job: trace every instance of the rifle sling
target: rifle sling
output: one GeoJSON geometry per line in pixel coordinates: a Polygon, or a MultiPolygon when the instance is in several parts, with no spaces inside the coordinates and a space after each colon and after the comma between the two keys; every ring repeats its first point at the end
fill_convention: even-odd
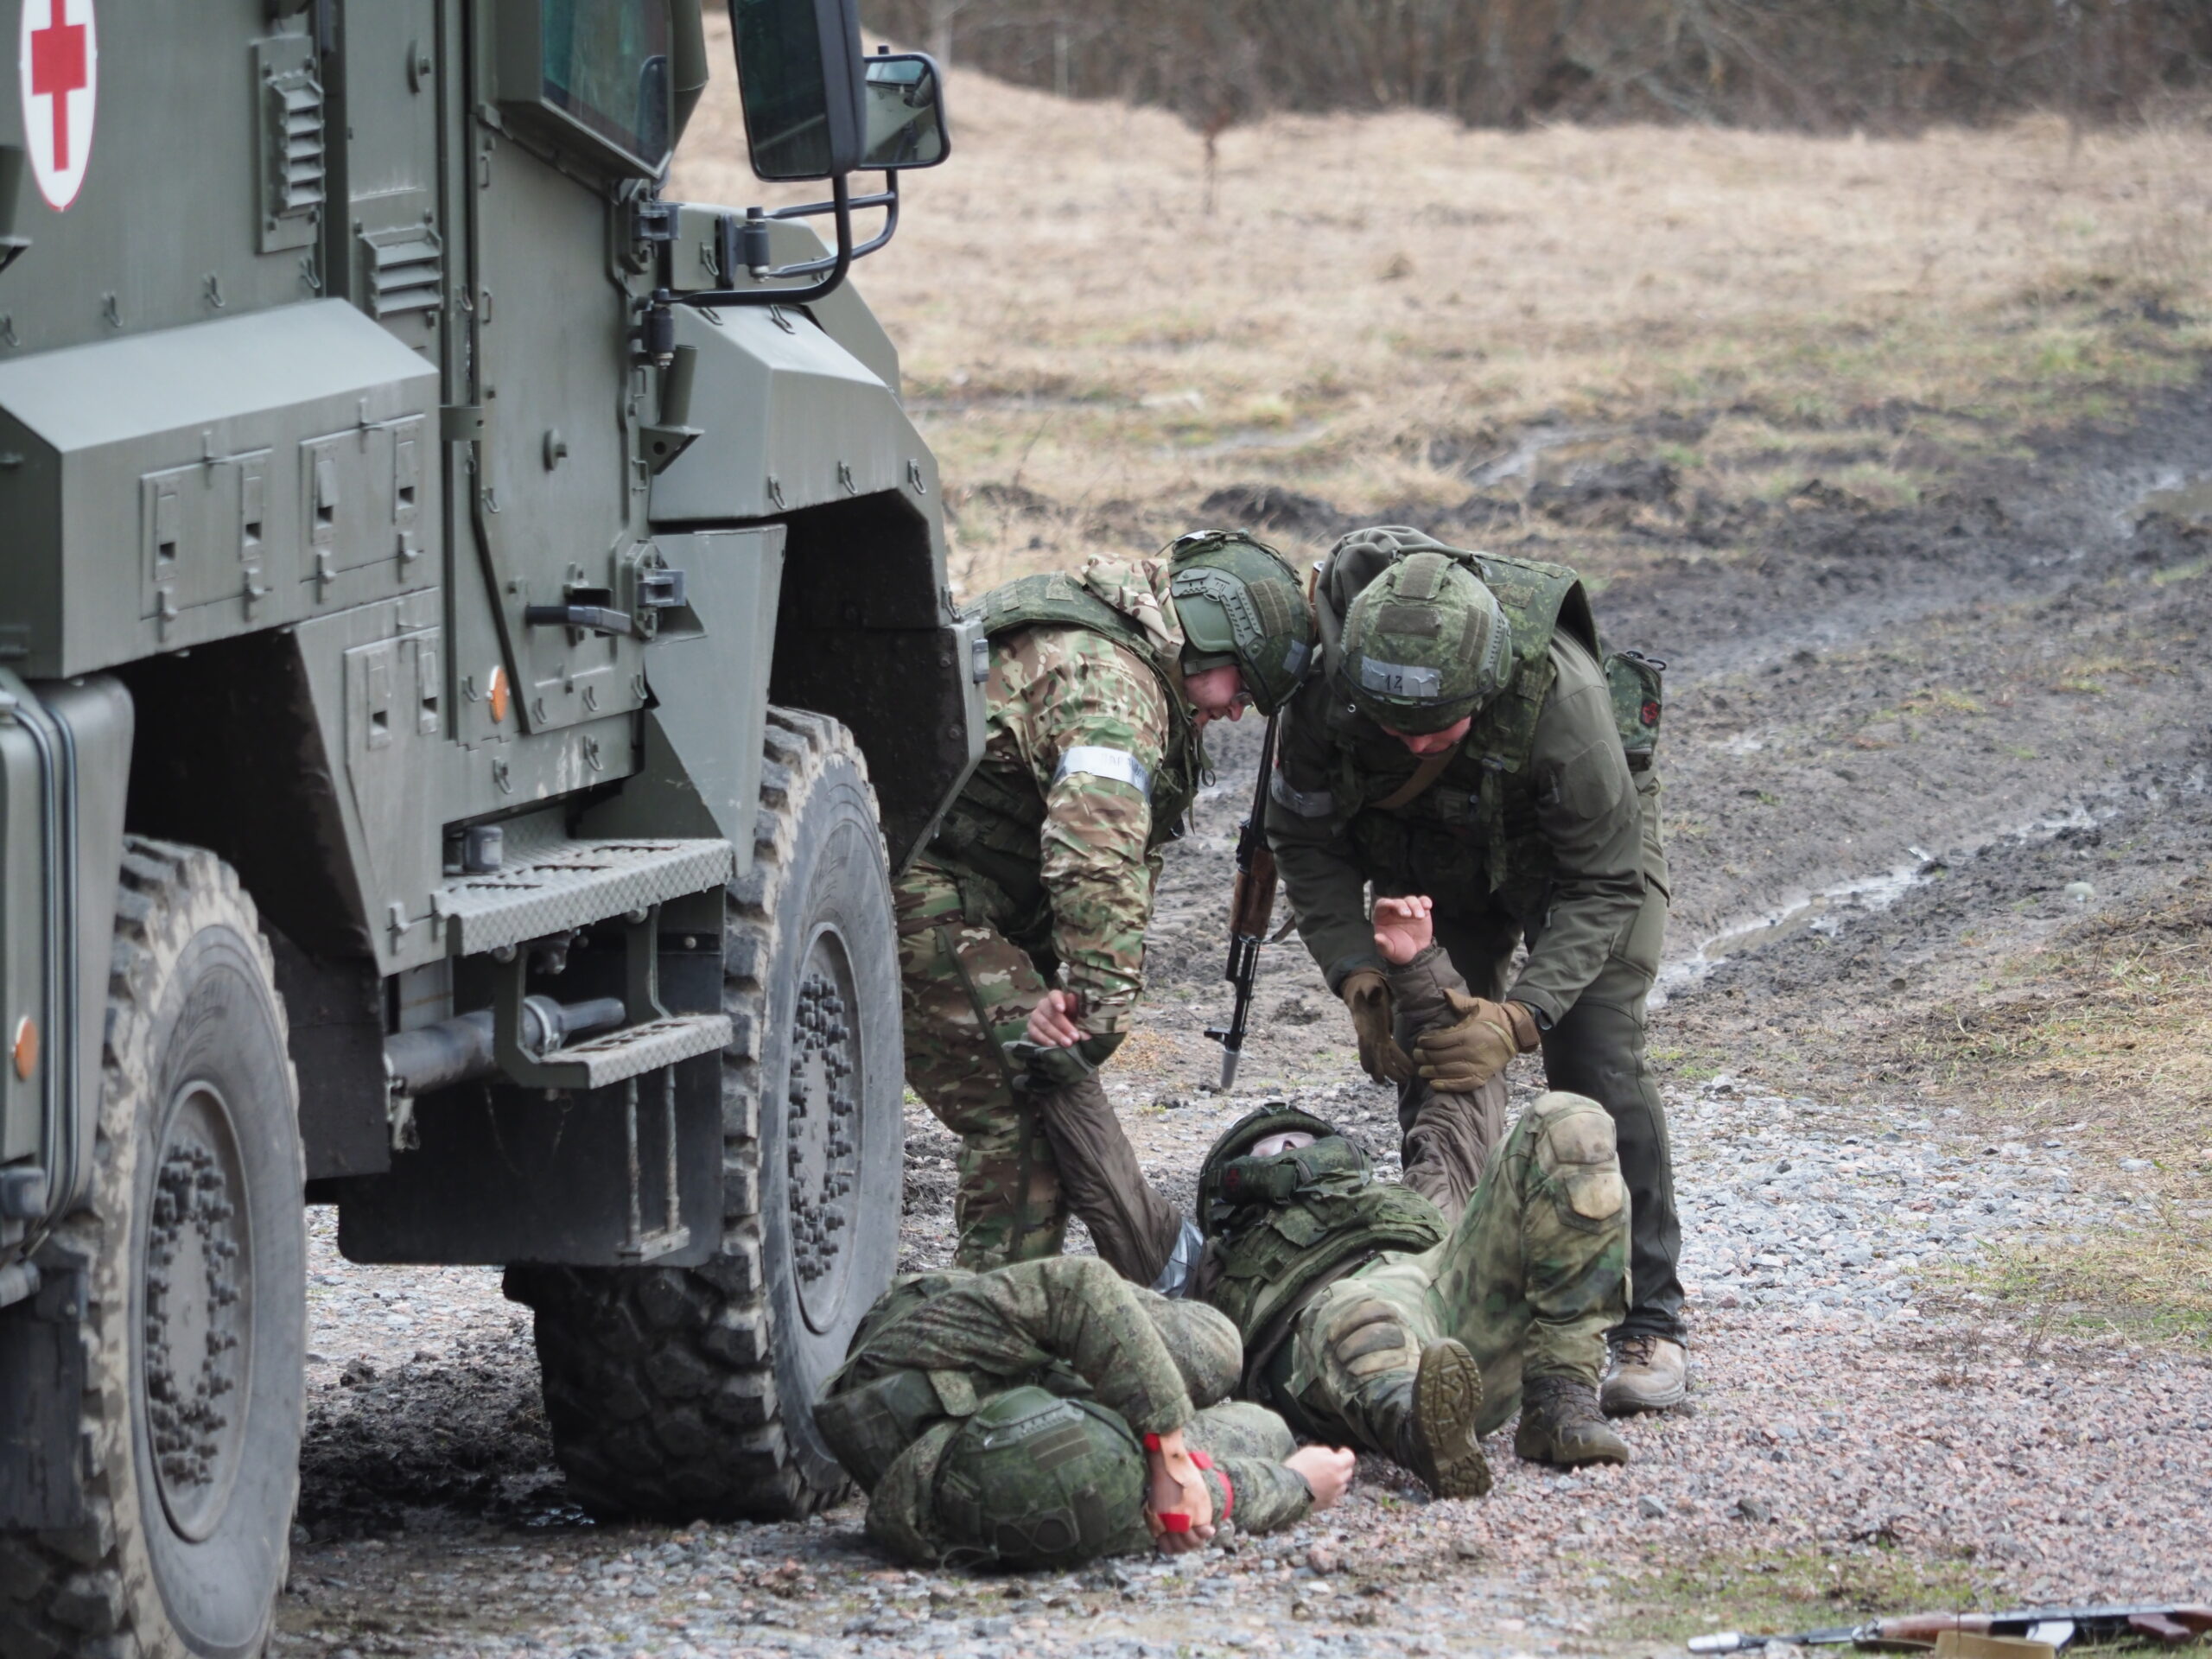
{"type": "Polygon", "coordinates": [[[1426,756],[1408,779],[1389,795],[1373,804],[1376,810],[1392,810],[1407,805],[1433,785],[1458,755],[1465,741],[1463,737],[1448,748],[1426,756]]]}

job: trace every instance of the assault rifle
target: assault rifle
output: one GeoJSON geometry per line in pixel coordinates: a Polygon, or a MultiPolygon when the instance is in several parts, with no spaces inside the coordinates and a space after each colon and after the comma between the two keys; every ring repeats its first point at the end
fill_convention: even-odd
{"type": "Polygon", "coordinates": [[[1235,987],[1235,1004],[1228,1027],[1208,1027],[1205,1034],[1224,1047],[1219,1090],[1225,1094],[1233,1084],[1243,1046],[1256,975],[1259,951],[1272,920],[1277,880],[1274,856],[1267,844],[1264,828],[1267,798],[1276,744],[1279,715],[1269,717],[1265,728],[1251,808],[1241,825],[1235,855],[1237,872],[1232,899],[1230,945],[1224,977],[1235,987]]]}
{"type": "Polygon", "coordinates": [[[1802,1646],[1929,1644],[1944,1632],[2024,1638],[2061,1649],[2078,1637],[2098,1642],[2141,1636],[2174,1645],[2212,1631],[2212,1606],[2155,1604],[2049,1607],[1982,1614],[1929,1613],[1878,1620],[1857,1626],[1832,1628],[1786,1635],[1762,1635],[1730,1631],[1690,1638],[1688,1650],[1698,1655],[1726,1654],[1759,1649],[1770,1642],[1802,1646]]]}

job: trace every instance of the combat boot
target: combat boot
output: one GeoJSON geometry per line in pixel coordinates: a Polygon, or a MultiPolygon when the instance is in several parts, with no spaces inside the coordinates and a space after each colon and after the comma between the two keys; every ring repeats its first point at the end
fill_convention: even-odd
{"type": "Polygon", "coordinates": [[[1647,1332],[1627,1336],[1616,1335],[1611,1344],[1611,1365],[1599,1391],[1601,1409],[1609,1416],[1667,1408],[1683,1402],[1687,1390],[1687,1354],[1682,1343],[1647,1332]]]}
{"type": "Polygon", "coordinates": [[[1446,1338],[1423,1349],[1418,1370],[1402,1396],[1392,1441],[1394,1459],[1416,1475],[1438,1498],[1480,1497],[1491,1491],[1492,1475],[1478,1431],[1484,1398],[1480,1371],[1464,1344],[1446,1338]]]}
{"type": "Polygon", "coordinates": [[[1527,1377],[1514,1449],[1522,1459],[1564,1467],[1604,1463],[1626,1464],[1632,1457],[1629,1446],[1608,1425],[1599,1410],[1595,1385],[1583,1380],[1556,1376],[1527,1377]]]}

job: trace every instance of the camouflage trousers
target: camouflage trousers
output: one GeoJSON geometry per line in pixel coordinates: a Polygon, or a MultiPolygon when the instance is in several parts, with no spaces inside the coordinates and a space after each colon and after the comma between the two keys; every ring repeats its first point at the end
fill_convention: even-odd
{"type": "Polygon", "coordinates": [[[1022,1039],[1029,1014],[1049,987],[1033,957],[1003,931],[1009,918],[994,914],[987,885],[924,857],[894,884],[900,955],[906,1079],[934,1116],[962,1141],[955,1205],[957,1265],[977,1271],[1060,1254],[1071,1211],[1083,1217],[1103,1258],[1134,1283],[1151,1285],[1169,1259],[1181,1226],[1180,1213],[1151,1187],[1097,1079],[1048,1090],[1017,1089],[1007,1046],[1022,1039]]]}
{"type": "Polygon", "coordinates": [[[1288,1339],[1268,1374],[1308,1430],[1392,1456],[1391,1433],[1424,1346],[1453,1338],[1468,1348],[1484,1376],[1483,1433],[1498,1428],[1517,1411],[1524,1376],[1558,1375],[1595,1384],[1605,1357],[1605,1332],[1622,1319],[1627,1303],[1630,1205],[1617,1158],[1612,1119],[1588,1097],[1553,1091],[1534,1102],[1491,1156],[1461,1217],[1444,1242],[1422,1254],[1389,1253],[1324,1288],[1296,1315],[1288,1339]]]}

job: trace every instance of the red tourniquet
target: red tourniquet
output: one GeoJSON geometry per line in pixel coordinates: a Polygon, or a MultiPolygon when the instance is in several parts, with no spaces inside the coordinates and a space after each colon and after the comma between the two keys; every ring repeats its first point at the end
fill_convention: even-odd
{"type": "MultiPolygon", "coordinates": [[[[1208,1453],[1194,1449],[1188,1453],[1193,1465],[1200,1470],[1215,1473],[1224,1490],[1224,1502],[1220,1520],[1227,1521],[1233,1514],[1235,1497],[1233,1484],[1224,1471],[1217,1471],[1208,1453]]],[[[1166,1512],[1158,1516],[1164,1529],[1173,1533],[1189,1530],[1191,1517],[1179,1512],[1166,1512]]],[[[1160,1436],[1155,1433],[1148,1433],[1142,1439],[1147,1450],[1156,1451],[1160,1448],[1160,1436]]]]}

